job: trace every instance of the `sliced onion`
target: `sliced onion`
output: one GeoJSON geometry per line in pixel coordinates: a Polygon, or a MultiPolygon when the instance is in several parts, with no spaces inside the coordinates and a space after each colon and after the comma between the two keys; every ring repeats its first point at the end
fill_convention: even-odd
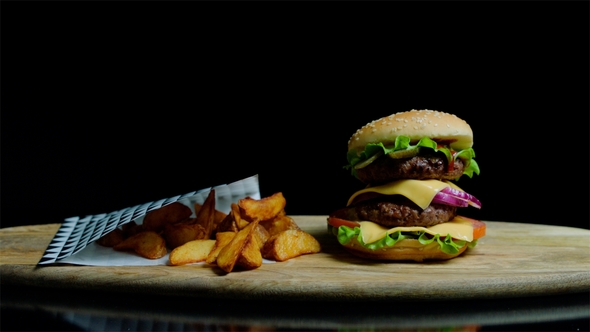
{"type": "Polygon", "coordinates": [[[465,200],[472,206],[477,208],[481,208],[481,203],[477,198],[470,194],[466,192],[449,187],[442,189],[443,193],[444,192],[452,195],[465,200]]]}
{"type": "Polygon", "coordinates": [[[379,151],[379,152],[367,159],[359,163],[354,166],[355,169],[361,169],[367,166],[377,159],[378,158],[383,155],[383,151],[379,151]]]}
{"type": "Polygon", "coordinates": [[[460,190],[455,189],[450,187],[446,187],[438,192],[433,199],[433,202],[436,203],[444,204],[461,207],[466,207],[470,205],[476,208],[481,208],[481,202],[476,198],[472,195],[460,190]]]}
{"type": "Polygon", "coordinates": [[[432,201],[432,203],[444,204],[447,205],[461,207],[466,207],[468,206],[468,202],[455,196],[439,191],[434,197],[432,201]]]}

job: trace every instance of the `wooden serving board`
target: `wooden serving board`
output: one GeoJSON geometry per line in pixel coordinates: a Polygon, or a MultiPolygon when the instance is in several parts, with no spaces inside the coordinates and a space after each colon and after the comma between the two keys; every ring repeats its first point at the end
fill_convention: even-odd
{"type": "Polygon", "coordinates": [[[379,262],[360,259],[346,252],[327,231],[326,216],[292,216],[301,228],[315,236],[322,245],[322,253],[302,256],[285,262],[270,263],[252,271],[238,271],[227,274],[216,268],[205,264],[178,266],[112,267],[80,266],[58,264],[46,266],[36,266],[60,224],[26,226],[0,229],[0,284],[52,288],[124,292],[189,297],[202,297],[306,301],[410,300],[503,298],[585,292],[590,291],[590,230],[576,228],[531,224],[487,221],[487,235],[479,241],[478,246],[451,260],[419,263],[413,262],[379,262]]]}

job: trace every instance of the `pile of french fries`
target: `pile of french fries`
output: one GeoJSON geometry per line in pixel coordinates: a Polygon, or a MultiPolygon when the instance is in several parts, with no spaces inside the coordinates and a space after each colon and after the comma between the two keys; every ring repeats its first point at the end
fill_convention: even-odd
{"type": "Polygon", "coordinates": [[[165,256],[170,249],[169,264],[176,266],[204,262],[212,266],[216,266],[228,273],[237,269],[248,270],[256,269],[262,265],[263,258],[280,262],[303,255],[317,253],[322,249],[319,242],[310,234],[300,229],[294,220],[285,213],[286,200],[281,191],[261,199],[245,198],[231,204],[231,211],[227,214],[215,209],[215,191],[211,190],[203,204],[194,204],[195,218],[189,206],[176,202],[145,214],[142,225],[132,222],[114,230],[97,240],[98,244],[120,251],[135,251],[138,255],[150,259],[156,259],[165,256]]]}

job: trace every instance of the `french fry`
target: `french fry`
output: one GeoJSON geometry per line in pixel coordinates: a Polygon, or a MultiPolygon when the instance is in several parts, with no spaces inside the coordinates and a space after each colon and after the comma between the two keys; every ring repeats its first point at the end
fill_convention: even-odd
{"type": "Polygon", "coordinates": [[[286,200],[281,192],[278,192],[270,196],[257,200],[250,197],[238,200],[238,204],[240,208],[241,216],[248,221],[261,221],[273,218],[279,214],[286,207],[286,200]]]}
{"type": "Polygon", "coordinates": [[[121,242],[124,240],[124,234],[123,230],[119,228],[115,228],[115,229],[108,233],[104,235],[95,242],[100,245],[106,247],[112,247],[121,242]]]}
{"type": "Polygon", "coordinates": [[[124,240],[113,247],[113,249],[120,251],[128,250],[132,250],[141,256],[150,259],[156,259],[165,256],[167,252],[166,244],[164,238],[154,231],[145,231],[136,234],[124,240]]]}
{"type": "Polygon", "coordinates": [[[262,256],[267,259],[278,261],[283,261],[306,254],[311,254],[320,252],[321,248],[320,243],[310,234],[302,230],[296,229],[283,231],[270,237],[262,249],[262,256]]]}
{"type": "Polygon", "coordinates": [[[202,226],[191,221],[186,222],[182,222],[173,224],[166,224],[164,228],[163,235],[167,245],[171,249],[176,248],[190,241],[200,239],[208,239],[206,231],[202,226]]]}
{"type": "Polygon", "coordinates": [[[160,232],[164,229],[165,224],[170,223],[176,223],[184,220],[188,218],[192,215],[191,209],[187,206],[181,203],[177,202],[172,203],[155,210],[151,211],[145,215],[143,222],[143,226],[145,230],[149,231],[160,232]]]}
{"type": "Polygon", "coordinates": [[[264,227],[268,232],[270,236],[274,235],[280,232],[285,230],[296,229],[300,229],[294,220],[290,217],[284,214],[280,214],[272,219],[265,220],[260,222],[260,225],[264,227]]]}
{"type": "Polygon", "coordinates": [[[205,261],[216,241],[211,239],[200,239],[187,242],[180,246],[179,246],[172,250],[169,256],[170,264],[173,265],[183,265],[201,262],[205,261]]]}
{"type": "Polygon", "coordinates": [[[252,222],[247,226],[238,232],[232,239],[229,244],[222,248],[217,257],[216,264],[223,270],[227,273],[231,272],[234,268],[237,262],[240,257],[242,251],[247,242],[255,242],[257,248],[258,246],[257,241],[254,235],[255,233],[255,229],[259,222],[252,222]]]}
{"type": "Polygon", "coordinates": [[[228,244],[229,244],[237,232],[229,231],[227,232],[217,232],[216,237],[215,244],[205,260],[207,264],[211,265],[215,265],[217,257],[222,249],[228,244]]]}

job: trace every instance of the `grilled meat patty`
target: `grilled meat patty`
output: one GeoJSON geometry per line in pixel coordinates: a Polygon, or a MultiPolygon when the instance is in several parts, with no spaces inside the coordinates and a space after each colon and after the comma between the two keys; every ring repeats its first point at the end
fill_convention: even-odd
{"type": "Polygon", "coordinates": [[[384,155],[365,167],[357,170],[357,175],[359,180],[366,184],[376,185],[402,179],[415,179],[422,180],[426,179],[453,180],[460,177],[464,170],[464,164],[461,159],[455,160],[453,169],[449,173],[447,159],[443,153],[431,151],[417,155],[413,157],[400,159],[394,159],[384,155]]]}
{"type": "Polygon", "coordinates": [[[360,220],[372,221],[386,227],[409,226],[420,226],[427,227],[446,222],[455,217],[457,208],[452,206],[439,204],[432,204],[423,210],[410,200],[402,196],[382,196],[384,197],[364,201],[357,203],[354,207],[356,214],[360,220]]]}

